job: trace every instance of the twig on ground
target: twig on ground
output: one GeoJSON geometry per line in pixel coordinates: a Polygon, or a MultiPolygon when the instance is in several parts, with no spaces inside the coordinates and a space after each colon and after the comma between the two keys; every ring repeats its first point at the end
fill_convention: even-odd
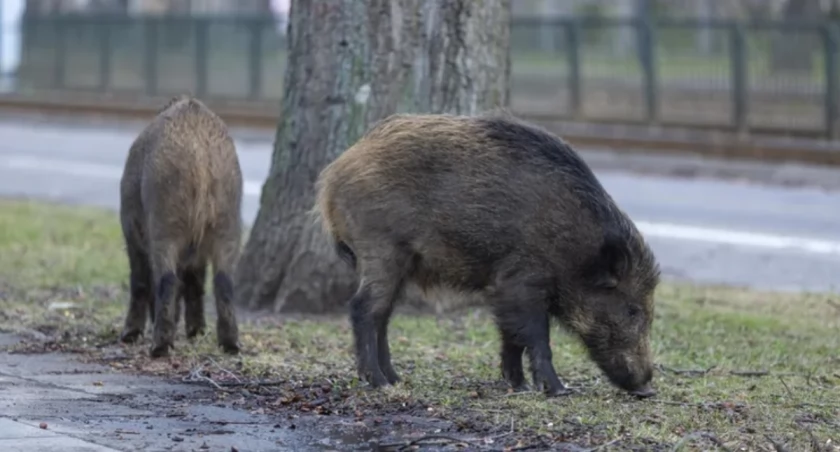
{"type": "Polygon", "coordinates": [[[509,431],[504,433],[498,434],[490,438],[494,441],[498,441],[496,440],[503,438],[512,434],[515,432],[514,426],[515,420],[512,416],[510,422],[510,427],[509,431]]]}
{"type": "Polygon", "coordinates": [[[657,367],[664,371],[675,374],[680,375],[685,375],[700,376],[705,375],[712,371],[716,366],[712,366],[706,369],[678,369],[659,364],[657,367]]]}
{"type": "Polygon", "coordinates": [[[233,387],[246,387],[253,386],[260,387],[279,386],[288,383],[288,381],[284,379],[277,379],[275,380],[249,380],[234,382],[223,382],[217,383],[221,386],[230,388],[233,387]]]}
{"type": "Polygon", "coordinates": [[[241,380],[237,375],[223,367],[217,362],[211,358],[207,358],[208,361],[214,365],[221,371],[226,374],[230,376],[238,382],[241,382],[241,380]]]}
{"type": "MultiPolygon", "coordinates": [[[[789,372],[773,373],[767,370],[731,370],[729,371],[723,371],[718,375],[724,375],[742,377],[764,377],[773,375],[778,376],[798,376],[799,374],[789,372]]],[[[706,369],[677,369],[662,365],[657,366],[663,371],[678,375],[699,376],[705,376],[710,374],[717,366],[712,366],[706,369]]]]}
{"type": "Polygon", "coordinates": [[[791,452],[785,446],[773,438],[769,435],[765,434],[765,438],[769,441],[770,441],[774,448],[776,452],[791,452]]]}
{"type": "MultiPolygon", "coordinates": [[[[733,376],[750,377],[759,377],[768,376],[771,374],[769,371],[761,370],[759,371],[730,371],[729,374],[733,376]]],[[[780,376],[787,374],[776,374],[780,376]]]]}
{"type": "Polygon", "coordinates": [[[413,440],[400,442],[378,444],[375,448],[375,450],[393,450],[401,451],[417,445],[426,444],[430,445],[435,444],[439,445],[455,443],[456,444],[466,444],[475,447],[481,448],[481,445],[472,441],[453,437],[451,436],[434,434],[420,437],[413,440]]]}
{"type": "Polygon", "coordinates": [[[608,447],[620,441],[623,438],[617,438],[608,442],[595,447],[587,450],[589,451],[587,452],[594,452],[608,447]]]}
{"type": "Polygon", "coordinates": [[[229,390],[224,388],[211,378],[206,376],[201,373],[203,365],[199,365],[192,369],[189,374],[183,377],[181,381],[188,383],[202,383],[200,382],[208,383],[220,391],[229,392],[229,390]]]}
{"type": "Polygon", "coordinates": [[[230,392],[228,388],[249,387],[259,387],[278,386],[289,382],[285,379],[267,380],[243,380],[234,373],[224,368],[211,358],[208,358],[206,362],[193,368],[188,375],[182,378],[182,381],[186,383],[208,383],[215,388],[222,391],[230,392]],[[237,381],[225,381],[219,382],[214,380],[208,376],[202,374],[200,370],[208,363],[214,365],[222,372],[232,377],[237,381]]]}
{"type": "MultiPolygon", "coordinates": [[[[549,445],[544,439],[539,439],[539,442],[521,446],[502,449],[506,452],[518,452],[525,451],[533,449],[537,449],[542,450],[550,449],[549,445]]],[[[556,443],[551,445],[556,447],[556,443]]]]}
{"type": "Polygon", "coordinates": [[[692,402],[683,402],[668,400],[653,399],[647,401],[650,403],[660,404],[662,405],[683,406],[681,407],[688,406],[696,406],[700,404],[692,402]]]}
{"type": "Polygon", "coordinates": [[[530,395],[538,394],[540,392],[533,390],[525,390],[521,391],[518,391],[510,392],[504,395],[504,397],[514,397],[530,395]]]}
{"type": "Polygon", "coordinates": [[[791,400],[794,400],[795,398],[791,390],[782,376],[778,376],[778,378],[782,384],[791,400]]]}
{"type": "Polygon", "coordinates": [[[699,438],[704,438],[710,441],[714,444],[719,448],[723,450],[728,452],[730,450],[718,437],[713,434],[709,432],[703,431],[697,431],[684,436],[681,440],[676,443],[672,449],[672,452],[676,452],[680,450],[686,444],[692,440],[699,438]]]}

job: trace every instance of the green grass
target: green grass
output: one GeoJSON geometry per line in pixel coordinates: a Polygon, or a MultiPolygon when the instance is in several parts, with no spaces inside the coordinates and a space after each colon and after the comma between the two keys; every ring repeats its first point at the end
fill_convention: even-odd
{"type": "MultiPolygon", "coordinates": [[[[272,387],[271,397],[251,396],[251,403],[266,411],[326,411],[357,417],[387,417],[395,412],[450,419],[470,431],[506,432],[513,426],[518,441],[568,441],[588,445],[611,444],[606,450],[715,450],[715,441],[732,450],[774,450],[766,434],[793,451],[812,450],[812,443],[840,443],[840,310],[837,299],[817,294],[758,293],[743,290],[663,284],[658,292],[653,342],[656,361],[661,367],[654,380],[660,395],[645,401],[634,400],[610,386],[572,338],[559,332],[553,333],[554,362],[558,372],[581,392],[567,398],[547,399],[537,393],[509,394],[499,378],[496,333],[488,317],[480,310],[439,319],[428,316],[396,315],[390,333],[395,366],[405,381],[395,387],[376,392],[360,386],[353,369],[350,330],[346,318],[286,316],[242,322],[243,354],[239,357],[224,357],[216,349],[213,329],[194,343],[185,342],[181,329],[174,357],[154,362],[147,357],[148,343],[125,347],[135,363],[113,362],[114,368],[174,376],[202,367],[220,383],[227,377],[220,367],[254,379],[282,379],[287,383],[272,387]],[[313,409],[309,402],[327,396],[328,403],[313,409]]],[[[116,212],[21,201],[0,201],[0,330],[38,331],[48,336],[49,349],[71,348],[95,356],[116,343],[126,302],[127,267],[116,212]],[[55,302],[72,302],[75,306],[55,309],[55,302]]],[[[233,399],[237,394],[222,392],[219,397],[233,399]]]]}

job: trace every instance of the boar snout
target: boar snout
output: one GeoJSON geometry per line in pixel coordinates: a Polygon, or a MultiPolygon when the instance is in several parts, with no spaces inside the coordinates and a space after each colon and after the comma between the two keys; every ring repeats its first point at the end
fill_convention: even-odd
{"type": "Polygon", "coordinates": [[[650,358],[635,352],[628,353],[618,353],[613,356],[603,360],[596,359],[601,368],[612,383],[627,392],[637,397],[646,398],[656,395],[656,390],[652,387],[653,368],[650,358]]]}

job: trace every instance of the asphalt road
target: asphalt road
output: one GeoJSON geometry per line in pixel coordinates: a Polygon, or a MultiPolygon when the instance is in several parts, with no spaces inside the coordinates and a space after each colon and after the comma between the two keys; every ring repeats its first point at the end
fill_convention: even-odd
{"type": "MultiPolygon", "coordinates": [[[[688,178],[620,171],[617,164],[596,153],[585,152],[584,157],[592,163],[601,182],[633,219],[650,241],[660,261],[666,278],[691,280],[695,282],[746,286],[777,290],[840,291],[840,182],[832,189],[803,186],[795,187],[710,178],[688,178]]],[[[118,185],[126,152],[142,124],[129,125],[66,123],[51,121],[30,122],[0,119],[0,196],[32,197],[118,209],[118,185]]],[[[260,192],[270,161],[271,133],[235,133],[245,180],[243,217],[249,224],[256,217],[260,192]]],[[[840,181],[840,173],[819,169],[822,179],[840,181]]]]}

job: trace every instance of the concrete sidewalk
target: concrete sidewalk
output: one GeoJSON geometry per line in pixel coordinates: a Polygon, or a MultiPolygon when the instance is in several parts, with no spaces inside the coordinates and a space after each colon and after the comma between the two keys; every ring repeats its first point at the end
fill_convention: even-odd
{"type": "MultiPolygon", "coordinates": [[[[133,376],[117,372],[106,366],[77,362],[72,355],[52,354],[11,354],[0,351],[0,450],[5,452],[22,451],[40,452],[59,451],[63,452],[148,451],[219,451],[344,450],[350,445],[319,430],[310,419],[295,419],[294,424],[284,417],[253,414],[217,401],[213,391],[203,386],[167,382],[159,378],[133,376]]],[[[16,336],[0,333],[0,346],[8,346],[19,341],[16,336]]]]}

